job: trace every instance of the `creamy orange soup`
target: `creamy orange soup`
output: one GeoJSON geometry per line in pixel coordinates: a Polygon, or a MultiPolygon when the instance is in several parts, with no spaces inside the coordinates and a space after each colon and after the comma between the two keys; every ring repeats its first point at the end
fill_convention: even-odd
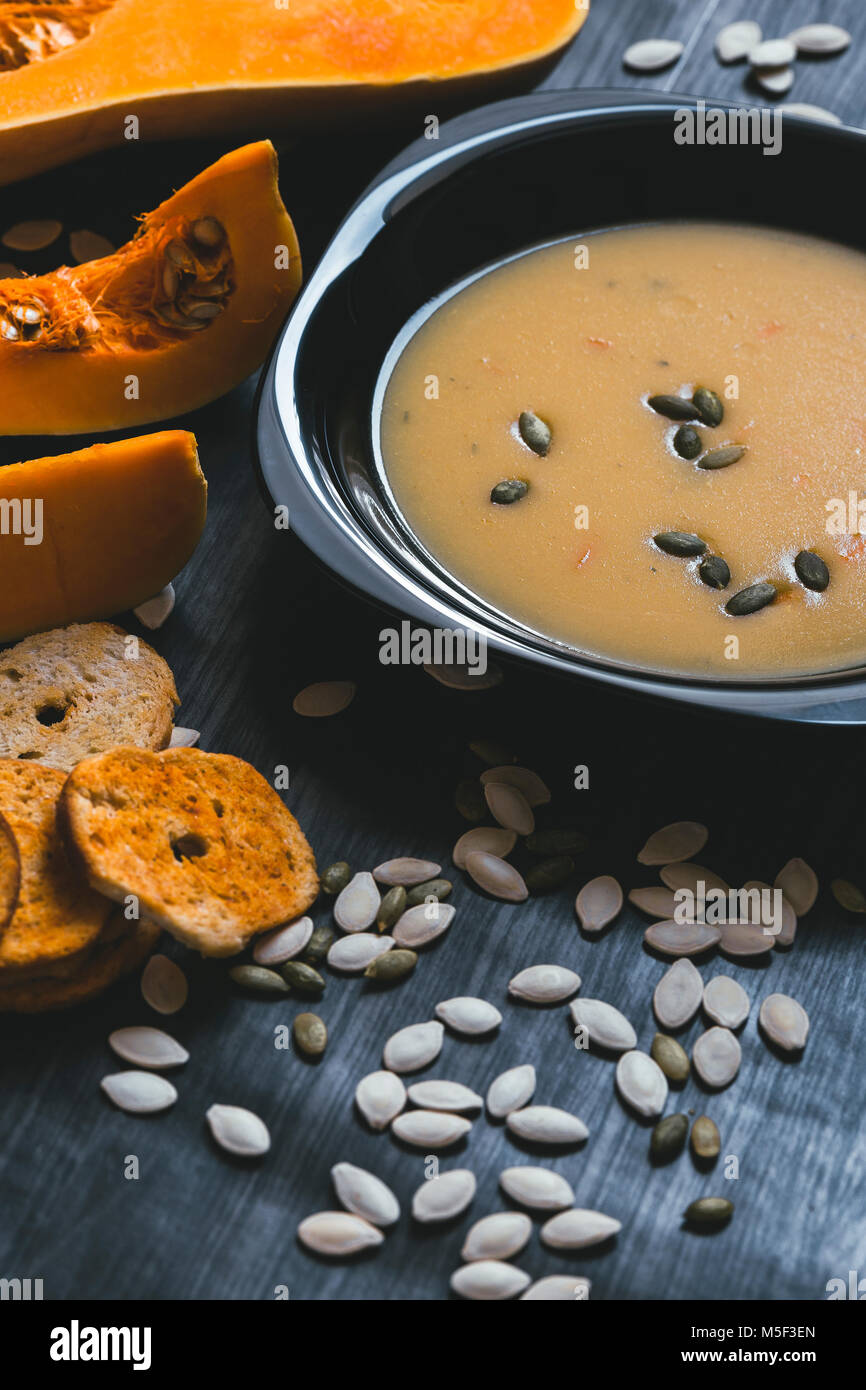
{"type": "Polygon", "coordinates": [[[397,504],[420,542],[455,576],[489,603],[537,632],[589,654],[661,671],[732,679],[844,668],[866,661],[866,537],[856,505],[866,489],[866,256],[817,239],[749,227],[673,224],[604,231],[528,253],[480,277],[434,310],[403,349],[385,390],[380,428],[383,464],[397,504]],[[685,557],[666,553],[653,538],[671,531],[696,537],[704,552],[685,557]],[[705,424],[689,401],[699,387],[716,393],[724,412],[720,424],[705,424]],[[518,422],[525,412],[551,431],[546,454],[524,442],[518,422]],[[739,614],[734,596],[760,583],[772,600],[758,610],[739,614]],[[689,423],[660,414],[649,398],[679,395],[689,423]],[[720,448],[738,445],[745,451],[728,467],[707,467],[720,448]],[[526,489],[515,501],[493,501],[490,494],[503,482],[506,495],[526,489]],[[708,558],[707,575],[729,583],[713,588],[700,575],[708,558]],[[697,457],[679,456],[686,442],[697,457]]]}

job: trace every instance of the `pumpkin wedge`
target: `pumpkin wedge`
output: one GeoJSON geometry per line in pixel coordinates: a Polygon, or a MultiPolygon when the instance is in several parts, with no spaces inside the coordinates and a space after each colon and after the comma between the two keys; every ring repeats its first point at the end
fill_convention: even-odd
{"type": "Polygon", "coordinates": [[[525,68],[553,55],[582,27],[590,0],[209,0],[51,0],[50,5],[0,0],[0,182],[10,182],[134,137],[150,140],[238,130],[253,122],[258,129],[352,117],[400,99],[441,100],[464,93],[471,101],[490,99],[495,78],[520,79],[525,68]]]}
{"type": "Polygon", "coordinates": [[[207,486],[199,465],[195,436],[187,431],[165,431],[90,447],[67,455],[32,460],[0,468],[0,641],[11,641],[34,632],[115,615],[152,597],[174,578],[192,554],[205,522],[207,486]]]}
{"type": "Polygon", "coordinates": [[[225,155],[143,219],[133,239],[111,255],[44,275],[0,280],[0,392],[3,434],[97,432],[168,419],[212,400],[240,382],[262,362],[301,284],[300,257],[294,228],[278,193],[276,154],[270,142],[258,142],[225,155]]]}

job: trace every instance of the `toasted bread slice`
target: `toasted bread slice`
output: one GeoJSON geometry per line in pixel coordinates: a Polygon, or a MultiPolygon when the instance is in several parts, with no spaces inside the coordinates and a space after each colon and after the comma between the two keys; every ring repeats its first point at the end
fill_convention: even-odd
{"type": "Polygon", "coordinates": [[[0,757],[19,758],[68,771],[83,758],[122,744],[161,749],[170,741],[174,711],[179,702],[172,673],[165,661],[145,642],[110,623],[96,622],[55,629],[28,637],[0,655],[0,757]]]}
{"type": "Polygon", "coordinates": [[[0,939],[0,979],[17,968],[30,974],[51,973],[77,958],[81,959],[94,946],[112,909],[111,903],[91,889],[69,862],[55,827],[56,804],[66,778],[62,772],[36,764],[2,759],[0,763],[0,810],[14,834],[20,859],[21,879],[15,911],[0,939]]]}
{"type": "Polygon", "coordinates": [[[89,955],[76,973],[61,979],[47,978],[5,982],[5,976],[0,981],[0,1012],[33,1013],[65,1009],[88,1001],[105,991],[112,984],[135,969],[151,954],[161,934],[161,929],[154,923],[142,920],[112,939],[109,931],[89,955]]]}
{"type": "Polygon", "coordinates": [[[18,900],[21,874],[20,857],[16,840],[11,827],[5,817],[0,814],[0,937],[11,920],[18,900]]]}
{"type": "Polygon", "coordinates": [[[207,957],[239,953],[253,935],[300,915],[316,899],[318,884],[314,855],[299,826],[274,790],[254,768],[236,757],[180,747],[157,753],[125,747],[82,761],[69,776],[60,799],[57,816],[72,857],[77,858],[92,888],[117,901],[135,894],[143,914],[207,957]]]}

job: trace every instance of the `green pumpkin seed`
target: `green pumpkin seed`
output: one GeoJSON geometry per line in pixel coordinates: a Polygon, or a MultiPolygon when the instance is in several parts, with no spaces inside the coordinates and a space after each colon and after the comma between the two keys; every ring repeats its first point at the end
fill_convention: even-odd
{"type": "Polygon", "coordinates": [[[350,882],[352,875],[351,869],[348,863],[344,861],[338,861],[327,867],[321,875],[321,887],[324,892],[331,895],[339,894],[350,882]]]}
{"type": "Polygon", "coordinates": [[[576,828],[563,826],[537,830],[525,837],[524,843],[527,850],[534,854],[550,856],[568,855],[582,853],[587,847],[588,841],[586,836],[576,828]]]}
{"type": "Polygon", "coordinates": [[[743,616],[756,612],[772,603],[777,598],[777,590],[772,584],[765,582],[758,582],[741,590],[731,598],[725,606],[725,611],[732,616],[743,616]]]}
{"type": "Polygon", "coordinates": [[[455,805],[457,810],[462,817],[472,823],[477,823],[484,819],[487,810],[482,787],[478,781],[471,779],[464,779],[458,785],[455,792],[455,805]]]}
{"type": "Polygon", "coordinates": [[[707,1227],[720,1225],[730,1219],[734,1209],[733,1203],[726,1199],[718,1197],[709,1197],[696,1200],[687,1207],[684,1213],[684,1218],[696,1225],[707,1227]]]}
{"type": "Polygon", "coordinates": [[[376,917],[377,928],[381,931],[388,931],[396,922],[406,909],[407,903],[407,892],[404,886],[399,885],[391,888],[381,900],[376,917]]]}
{"type": "Polygon", "coordinates": [[[656,412],[670,419],[686,421],[695,419],[697,412],[692,402],[681,396],[665,394],[659,394],[648,398],[648,405],[656,412]]]}
{"type": "Polygon", "coordinates": [[[681,1153],[685,1145],[689,1127],[688,1117],[684,1114],[674,1114],[659,1121],[653,1129],[650,1142],[650,1155],[658,1161],[670,1161],[681,1153]]]}
{"type": "Polygon", "coordinates": [[[366,968],[364,972],[365,977],[380,981],[391,982],[405,978],[414,970],[418,957],[416,952],[405,949],[394,949],[374,959],[366,968]]]}
{"type": "Polygon", "coordinates": [[[730,445],[709,451],[703,455],[698,464],[701,469],[708,470],[717,470],[728,467],[741,459],[746,451],[746,446],[736,445],[730,445]]]}
{"type": "Polygon", "coordinates": [[[246,989],[263,996],[286,995],[289,991],[284,979],[276,972],[257,965],[247,964],[233,967],[228,973],[234,983],[246,989]]]}
{"type": "Polygon", "coordinates": [[[305,949],[301,954],[300,958],[301,962],[314,966],[324,960],[335,937],[335,931],[327,925],[315,928],[305,949]]]}
{"type": "Polygon", "coordinates": [[[325,990],[325,980],[318,971],[302,961],[290,960],[281,967],[283,977],[287,984],[301,995],[310,996],[320,995],[325,990]]]}
{"type": "Polygon", "coordinates": [[[409,908],[423,904],[429,898],[434,898],[438,901],[442,901],[449,896],[452,890],[451,882],[443,878],[436,878],[420,884],[416,885],[408,892],[406,902],[409,908]]]}
{"type": "Polygon", "coordinates": [[[653,539],[657,547],[667,554],[678,557],[688,557],[702,555],[707,549],[706,543],[693,533],[685,533],[674,531],[670,531],[656,534],[653,539]]]}
{"type": "Polygon", "coordinates": [[[305,1055],[312,1056],[321,1056],[324,1052],[328,1041],[327,1029],[322,1019],[313,1013],[303,1013],[296,1016],[293,1023],[293,1034],[296,1044],[305,1055]]]}
{"type": "Polygon", "coordinates": [[[569,856],[556,856],[544,860],[531,867],[524,877],[525,884],[531,894],[538,894],[551,891],[563,885],[573,874],[575,866],[573,858],[569,856]]]}
{"type": "Polygon", "coordinates": [[[720,1136],[717,1126],[708,1116],[702,1115],[697,1118],[692,1126],[691,1145],[694,1153],[698,1158],[708,1159],[717,1157],[720,1151],[720,1136]]]}
{"type": "Polygon", "coordinates": [[[714,391],[701,387],[694,392],[692,399],[694,405],[702,422],[706,425],[713,427],[720,425],[724,415],[724,406],[719,396],[714,391]]]}
{"type": "Polygon", "coordinates": [[[710,587],[719,590],[726,588],[730,582],[731,576],[729,567],[722,557],[715,555],[709,555],[704,558],[698,570],[701,580],[710,587]]]}
{"type": "Polygon", "coordinates": [[[525,411],[520,414],[518,421],[518,429],[521,439],[533,452],[542,457],[547,454],[552,440],[552,431],[545,421],[530,411],[525,411]]]}
{"type": "Polygon", "coordinates": [[[860,888],[851,882],[843,879],[834,879],[831,885],[831,890],[836,901],[847,911],[857,913],[866,913],[866,898],[860,888]]]}
{"type": "Polygon", "coordinates": [[[529,485],[527,481],[520,479],[511,479],[500,482],[493,488],[490,494],[490,500],[494,503],[501,505],[511,504],[523,498],[529,490],[529,485]]]}
{"type": "Polygon", "coordinates": [[[673,437],[673,446],[676,452],[684,459],[691,460],[697,457],[701,452],[703,446],[700,435],[693,426],[684,424],[679,427],[673,437]]]}
{"type": "Polygon", "coordinates": [[[794,566],[797,575],[804,587],[817,592],[823,592],[828,587],[830,580],[830,572],[825,562],[814,552],[803,550],[795,557],[794,566]]]}
{"type": "Polygon", "coordinates": [[[493,740],[480,739],[471,741],[468,746],[471,752],[489,767],[498,767],[516,763],[517,758],[507,747],[493,740]]]}
{"type": "Polygon", "coordinates": [[[689,1057],[680,1044],[673,1038],[668,1035],[656,1033],[651,1048],[651,1056],[668,1079],[674,1082],[684,1082],[688,1077],[690,1069],[689,1057]]]}

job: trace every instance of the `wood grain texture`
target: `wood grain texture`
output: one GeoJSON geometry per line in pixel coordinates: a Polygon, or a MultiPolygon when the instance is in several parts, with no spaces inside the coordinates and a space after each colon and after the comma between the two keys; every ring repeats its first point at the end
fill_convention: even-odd
{"type": "MultiPolygon", "coordinates": [[[[291,767],[289,801],[324,865],[339,856],[364,869],[396,854],[421,854],[449,866],[457,919],[406,984],[387,989],[331,975],[320,1007],[332,1040],[319,1065],[274,1047],[274,1031],[310,1005],[241,998],[226,980],[226,963],[202,961],[168,944],[191,978],[190,1004],[165,1021],[146,1008],[133,981],[82,1013],[34,1021],[2,1019],[4,1141],[0,1149],[0,1275],[44,1278],[46,1298],[269,1299],[285,1284],[292,1299],[444,1299],[470,1221],[507,1205],[496,1188],[502,1167],[536,1160],[567,1175],[581,1205],[600,1208],[624,1222],[613,1246],[576,1256],[544,1251],[536,1236],[516,1262],[532,1274],[586,1272],[597,1299],[822,1299],[828,1278],[866,1269],[862,1039],[866,919],[844,916],[827,889],[836,874],[863,881],[862,735],[856,730],[754,724],[631,702],[517,669],[499,690],[473,697],[447,692],[413,668],[382,668],[377,659],[381,616],[340,589],[295,543],[272,530],[249,466],[251,383],[180,423],[196,430],[211,494],[205,538],[178,583],[178,608],[153,641],[177,673],[181,723],[201,729],[203,748],[241,754],[269,776],[279,763],[291,767]],[[732,882],[772,877],[790,855],[803,854],[819,872],[823,889],[792,950],[759,965],[700,962],[704,979],[723,971],[742,981],[753,1001],[738,1080],[716,1095],[691,1080],[667,1109],[710,1113],[720,1127],[723,1153],[739,1159],[739,1180],[699,1172],[688,1154],[662,1169],[648,1163],[649,1129],[615,1099],[612,1061],[574,1049],[566,1007],[539,1009],[506,1001],[505,983],[521,966],[553,960],[583,975],[582,995],[607,999],[630,1017],[646,1050],[654,1033],[650,993],[666,966],[642,947],[642,917],[631,908],[599,940],[582,936],[573,918],[573,894],[588,877],[613,872],[627,889],[657,881],[634,857],[649,832],[679,817],[706,820],[712,835],[701,859],[732,882]],[[334,1204],[327,1170],[340,1159],[371,1168],[393,1186],[405,1210],[424,1175],[424,1156],[366,1128],[351,1104],[357,1079],[378,1066],[384,1040],[395,1028],[430,1017],[438,999],[478,993],[505,1013],[496,1037],[470,1042],[449,1034],[438,1062],[420,1074],[457,1079],[482,1092],[501,1069],[530,1060],[538,1069],[537,1101],[575,1110],[592,1131],[580,1150],[540,1155],[482,1117],[440,1164],[474,1169],[479,1191],[469,1213],[443,1228],[416,1229],[406,1214],[376,1253],[339,1265],[299,1249],[294,1232],[301,1217],[334,1204]],[[482,732],[502,738],[550,781],[557,810],[586,824],[592,838],[570,888],[516,907],[487,901],[450,864],[450,846],[464,827],[451,806],[468,739],[482,732]],[[144,1118],[120,1114],[98,1092],[99,1077],[121,1067],[104,1042],[111,1028],[138,1023],[165,1025],[191,1052],[176,1081],[181,1098],[170,1113],[144,1118]],[[263,1162],[232,1161],[209,1140],[203,1113],[213,1101],[250,1106],[269,1124],[274,1148],[263,1162]],[[810,1012],[813,1032],[802,1060],[781,1061],[756,1034],[757,1004],[771,991],[791,992],[810,1012]],[[291,713],[292,694],[311,679],[357,678],[356,703],[336,721],[302,721],[291,713]],[[680,1213],[693,1198],[710,1193],[732,1196],[737,1210],[729,1228],[708,1238],[681,1229],[680,1213]],[[573,768],[590,766],[590,790],[574,791],[573,768]],[[140,1161],[139,1181],[123,1178],[129,1154],[140,1161]]],[[[744,13],[734,0],[596,0],[585,28],[548,83],[690,91],[713,97],[742,96],[745,68],[721,68],[711,52],[715,30],[744,13]],[[687,48],[678,66],[652,79],[625,73],[620,58],[628,43],[647,36],[681,37],[687,48]]],[[[5,199],[6,220],[51,214],[122,239],[135,212],[154,203],[228,146],[224,141],[118,151],[36,180],[5,199]]],[[[298,227],[308,272],[346,207],[380,165],[418,132],[409,124],[372,138],[359,135],[282,144],[281,187],[298,227]]],[[[858,38],[842,59],[800,64],[791,100],[815,101],[861,123],[866,9],[858,0],[752,0],[747,9],[770,36],[817,18],[846,24],[858,38]]],[[[1,461],[63,450],[64,440],[4,440],[1,461]]],[[[701,1029],[698,1021],[678,1035],[688,1047],[701,1029]]],[[[330,916],[327,899],[314,910],[317,923],[330,916]]]]}

